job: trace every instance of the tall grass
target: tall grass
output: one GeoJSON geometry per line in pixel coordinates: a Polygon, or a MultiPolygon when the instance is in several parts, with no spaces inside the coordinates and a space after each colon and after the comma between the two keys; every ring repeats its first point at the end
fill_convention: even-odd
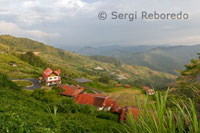
{"type": "Polygon", "coordinates": [[[127,120],[128,124],[126,124],[125,129],[127,133],[178,133],[186,133],[184,132],[193,133],[200,133],[200,121],[197,117],[195,106],[192,100],[188,99],[189,102],[185,103],[183,102],[179,102],[174,100],[170,100],[173,105],[172,107],[168,107],[167,105],[168,95],[168,90],[164,96],[160,93],[157,92],[155,96],[155,102],[151,103],[153,102],[148,103],[148,97],[145,98],[145,101],[143,105],[139,103],[136,97],[137,102],[137,106],[139,110],[139,114],[138,117],[134,117],[131,113],[131,111],[127,116],[127,120]]]}

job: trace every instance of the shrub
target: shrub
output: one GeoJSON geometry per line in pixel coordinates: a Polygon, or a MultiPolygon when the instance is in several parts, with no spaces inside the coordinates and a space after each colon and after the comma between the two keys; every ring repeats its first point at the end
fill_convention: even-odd
{"type": "Polygon", "coordinates": [[[101,82],[106,84],[109,83],[110,79],[108,76],[104,75],[100,77],[99,80],[101,82]]]}
{"type": "Polygon", "coordinates": [[[117,122],[118,120],[118,116],[109,112],[99,111],[101,112],[97,112],[97,116],[95,117],[103,119],[110,120],[117,122]]]}
{"type": "Polygon", "coordinates": [[[31,95],[33,97],[37,100],[43,101],[44,102],[48,102],[48,99],[46,95],[45,90],[41,89],[34,89],[34,90],[31,95]]]}

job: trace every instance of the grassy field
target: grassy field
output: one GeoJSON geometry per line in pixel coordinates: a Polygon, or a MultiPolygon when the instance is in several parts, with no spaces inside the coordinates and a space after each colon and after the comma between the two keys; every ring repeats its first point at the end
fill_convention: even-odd
{"type": "Polygon", "coordinates": [[[137,97],[142,104],[144,101],[145,95],[142,90],[136,88],[132,88],[126,89],[128,88],[123,88],[119,87],[121,88],[115,88],[111,89],[114,91],[111,92],[103,93],[103,95],[108,96],[115,99],[121,106],[136,106],[136,102],[135,97],[137,97]]]}
{"type": "Polygon", "coordinates": [[[26,87],[34,85],[31,83],[33,82],[27,81],[24,80],[23,82],[23,80],[19,81],[15,80],[12,82],[14,82],[19,86],[26,87]]]}

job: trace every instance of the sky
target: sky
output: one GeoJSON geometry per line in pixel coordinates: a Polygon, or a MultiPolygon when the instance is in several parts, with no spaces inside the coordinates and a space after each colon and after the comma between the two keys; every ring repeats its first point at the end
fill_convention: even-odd
{"type": "Polygon", "coordinates": [[[56,47],[68,47],[75,46],[73,47],[118,45],[187,45],[200,44],[200,7],[199,9],[200,1],[198,0],[124,0],[0,0],[0,34],[8,34],[20,37],[26,37],[43,42],[56,47]],[[180,20],[143,20],[139,18],[142,11],[152,13],[155,11],[159,13],[177,13],[181,12],[189,14],[189,18],[180,20]],[[111,19],[111,13],[115,11],[118,13],[133,13],[137,12],[138,19],[130,22],[129,19],[111,19]],[[97,15],[102,11],[107,12],[107,20],[100,20],[97,15]]]}

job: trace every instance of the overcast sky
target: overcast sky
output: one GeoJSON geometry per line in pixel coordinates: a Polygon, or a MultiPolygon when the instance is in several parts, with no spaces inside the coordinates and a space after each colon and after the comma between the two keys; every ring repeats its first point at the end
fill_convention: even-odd
{"type": "Polygon", "coordinates": [[[20,37],[27,37],[44,42],[57,47],[70,46],[80,46],[111,45],[115,44],[120,45],[153,45],[168,44],[175,45],[184,44],[182,45],[200,44],[200,7],[199,9],[200,1],[198,0],[126,0],[0,0],[0,34],[9,34],[20,37]],[[129,20],[113,20],[109,18],[112,11],[115,11],[123,13],[133,13],[137,11],[139,16],[141,11],[151,12],[156,11],[162,13],[178,13],[181,11],[189,14],[189,20],[158,20],[150,21],[138,20],[130,22],[129,20]],[[98,14],[100,11],[104,11],[108,13],[108,20],[98,20],[98,14]]]}

